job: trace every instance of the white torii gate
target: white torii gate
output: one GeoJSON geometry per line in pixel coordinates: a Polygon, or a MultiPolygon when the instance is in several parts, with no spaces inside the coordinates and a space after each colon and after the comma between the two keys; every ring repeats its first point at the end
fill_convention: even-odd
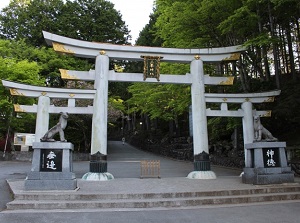
{"type": "MultiPolygon", "coordinates": [[[[93,114],[91,155],[98,152],[107,157],[107,114],[108,92],[108,81],[119,81],[163,83],[186,84],[191,84],[193,131],[193,135],[194,157],[201,156],[200,160],[195,160],[195,170],[188,175],[189,178],[198,179],[212,179],[216,178],[215,174],[210,170],[210,164],[208,158],[208,147],[207,116],[220,116],[243,117],[243,123],[244,143],[252,143],[254,138],[253,125],[253,112],[252,103],[260,103],[273,101],[273,96],[279,95],[281,91],[276,91],[263,93],[245,94],[213,94],[205,93],[204,85],[208,84],[217,85],[225,85],[232,84],[234,78],[230,77],[210,77],[203,72],[203,62],[209,62],[230,61],[238,59],[239,53],[244,50],[239,46],[222,48],[196,49],[184,49],[149,47],[124,46],[108,44],[87,42],[68,38],[46,32],[42,32],[48,44],[52,45],[57,52],[72,54],[79,57],[91,58],[95,58],[95,70],[86,71],[73,71],[61,70],[62,77],[67,79],[90,80],[94,80],[94,90],[63,89],[40,87],[36,87],[3,81],[3,85],[10,88],[13,95],[18,95],[30,97],[39,97],[38,105],[27,106],[25,105],[15,105],[15,110],[21,112],[37,112],[36,142],[40,139],[39,132],[42,136],[48,129],[49,113],[58,113],[62,111],[77,114],[93,114]],[[143,73],[118,73],[109,70],[109,59],[136,60],[142,60],[144,56],[153,57],[158,57],[162,61],[190,63],[190,73],[185,75],[172,75],[164,74],[159,77],[159,81],[154,78],[149,78],[145,79],[143,73]],[[68,107],[58,107],[50,106],[50,98],[64,98],[68,99],[68,107]],[[75,107],[75,99],[94,99],[93,105],[86,108],[75,107]],[[221,103],[221,110],[214,110],[206,109],[206,102],[221,103]],[[237,111],[229,111],[227,107],[227,103],[240,103],[242,108],[237,111]],[[41,127],[40,122],[45,124],[41,127]]],[[[107,172],[97,173],[92,172],[86,174],[84,178],[88,180],[106,180],[114,177],[107,172]]],[[[256,114],[267,116],[271,112],[267,111],[256,111],[256,114]]],[[[246,167],[250,163],[245,153],[246,167]]]]}

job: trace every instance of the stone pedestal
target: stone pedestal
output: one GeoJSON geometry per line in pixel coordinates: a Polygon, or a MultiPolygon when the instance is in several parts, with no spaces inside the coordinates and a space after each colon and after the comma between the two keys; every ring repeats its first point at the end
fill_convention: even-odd
{"type": "Polygon", "coordinates": [[[105,155],[101,154],[98,150],[98,152],[92,155],[91,154],[90,167],[90,172],[87,173],[83,175],[82,179],[84,180],[95,181],[106,181],[114,179],[113,175],[107,172],[107,155],[105,155]]]}
{"type": "Polygon", "coordinates": [[[73,172],[72,153],[74,147],[72,143],[62,142],[34,142],[32,148],[34,149],[31,172],[29,172],[27,177],[25,181],[25,190],[73,190],[77,188],[77,181],[73,172]]]}
{"type": "Polygon", "coordinates": [[[286,142],[253,142],[255,143],[245,144],[245,148],[248,153],[246,165],[242,179],[243,183],[249,184],[264,185],[269,184],[294,183],[294,175],[291,170],[291,169],[287,164],[286,154],[285,152],[286,142]]]}
{"type": "Polygon", "coordinates": [[[190,172],[187,177],[187,178],[192,179],[216,179],[216,175],[215,174],[211,169],[209,157],[209,154],[203,151],[203,152],[197,155],[194,155],[194,171],[190,172]]]}

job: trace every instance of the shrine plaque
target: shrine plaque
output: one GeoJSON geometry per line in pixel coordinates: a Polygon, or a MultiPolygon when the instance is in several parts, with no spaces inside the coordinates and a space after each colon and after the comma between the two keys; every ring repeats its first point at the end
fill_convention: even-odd
{"type": "Polygon", "coordinates": [[[63,150],[61,149],[41,149],[40,166],[40,171],[43,172],[62,172],[62,156],[63,150]]]}
{"type": "Polygon", "coordinates": [[[265,168],[280,167],[280,161],[279,148],[264,148],[262,149],[263,153],[264,166],[265,168]]]}

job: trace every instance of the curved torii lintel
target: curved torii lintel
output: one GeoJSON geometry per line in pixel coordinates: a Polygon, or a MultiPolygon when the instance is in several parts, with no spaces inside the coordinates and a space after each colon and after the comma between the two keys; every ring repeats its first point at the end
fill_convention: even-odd
{"type": "Polygon", "coordinates": [[[205,96],[206,102],[215,103],[239,103],[248,102],[257,103],[272,102],[274,101],[274,97],[280,95],[281,91],[282,90],[277,90],[275,91],[264,92],[258,93],[237,93],[233,94],[209,93],[205,93],[205,96]]]}
{"type": "MultiPolygon", "coordinates": [[[[59,88],[53,88],[47,87],[35,86],[24,84],[3,80],[2,81],[2,85],[10,89],[12,95],[20,96],[33,97],[37,98],[42,95],[47,96],[51,98],[80,99],[93,99],[95,94],[96,90],[71,89],[59,88]]],[[[205,93],[205,101],[209,103],[237,103],[250,102],[255,103],[274,102],[274,96],[278,96],[281,91],[277,90],[278,91],[273,91],[258,93],[248,93],[232,94],[210,93],[205,93]]]]}
{"type": "Polygon", "coordinates": [[[104,43],[91,42],[74,39],[42,31],[47,44],[54,46],[54,50],[62,53],[73,54],[74,56],[88,58],[94,58],[100,54],[104,54],[108,56],[112,59],[142,61],[141,56],[157,56],[161,57],[161,61],[188,63],[195,59],[199,59],[199,58],[205,62],[232,61],[238,60],[240,53],[246,50],[241,45],[228,47],[214,48],[192,49],[167,48],[155,47],[134,46],[126,45],[120,45],[104,43]]]}
{"type": "Polygon", "coordinates": [[[11,96],[12,95],[19,96],[23,96],[36,98],[40,96],[47,96],[51,98],[55,98],[74,99],[93,99],[95,94],[96,90],[71,89],[46,87],[36,86],[18,83],[4,80],[2,80],[2,85],[10,89],[11,96]]]}

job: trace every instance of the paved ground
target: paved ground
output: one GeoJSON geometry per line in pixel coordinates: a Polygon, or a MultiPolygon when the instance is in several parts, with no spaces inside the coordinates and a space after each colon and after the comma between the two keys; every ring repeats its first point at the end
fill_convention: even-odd
{"type": "MultiPolygon", "coordinates": [[[[92,210],[75,211],[69,210],[58,212],[45,211],[44,213],[34,213],[28,212],[16,213],[12,213],[5,211],[0,212],[0,222],[3,223],[30,223],[52,223],[65,222],[63,223],[96,222],[112,223],[119,222],[129,223],[142,222],[170,222],[174,223],[187,221],[194,222],[212,223],[216,222],[229,223],[263,222],[278,223],[298,223],[300,218],[300,202],[287,202],[281,203],[238,206],[231,206],[181,209],[172,210],[164,209],[156,210],[120,211],[100,210],[96,211],[92,210]]],[[[108,150],[108,172],[112,173],[116,179],[97,186],[99,190],[126,192],[131,191],[150,192],[165,191],[190,191],[202,189],[203,190],[210,190],[218,188],[225,189],[254,187],[251,185],[242,184],[239,175],[241,170],[213,167],[213,170],[217,175],[219,179],[202,181],[186,179],[187,174],[193,170],[193,165],[189,162],[176,161],[168,159],[138,150],[131,146],[126,144],[123,146],[121,142],[110,142],[108,150]],[[159,159],[161,162],[161,179],[139,179],[140,173],[140,165],[139,161],[144,159],[159,159]]],[[[31,167],[31,163],[23,162],[0,162],[0,163],[0,186],[2,189],[0,192],[0,207],[3,211],[6,203],[12,200],[5,179],[24,179],[31,167]]],[[[78,179],[89,170],[89,162],[74,162],[74,171],[78,179]]],[[[86,184],[86,182],[79,181],[79,186],[86,187],[87,191],[96,189],[92,184],[86,184]]]]}

